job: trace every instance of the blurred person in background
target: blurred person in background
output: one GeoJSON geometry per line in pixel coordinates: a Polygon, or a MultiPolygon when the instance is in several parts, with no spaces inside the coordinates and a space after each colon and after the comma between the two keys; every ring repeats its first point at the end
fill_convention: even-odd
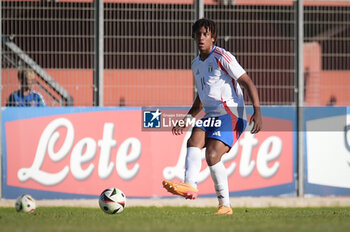
{"type": "MultiPolygon", "coordinates": [[[[228,179],[225,167],[221,159],[224,154],[227,153],[238,140],[240,136],[246,128],[247,123],[243,93],[241,86],[245,88],[252,102],[254,111],[253,115],[250,117],[249,124],[253,124],[250,133],[258,133],[262,127],[262,120],[258,93],[253,81],[231,53],[215,45],[217,38],[217,28],[214,21],[207,19],[199,19],[192,27],[192,36],[198,46],[199,54],[192,62],[192,69],[198,93],[195,100],[184,121],[193,121],[194,118],[203,108],[206,113],[202,121],[214,119],[215,125],[204,126],[204,122],[200,127],[196,124],[187,143],[187,149],[185,167],[184,182],[176,183],[169,180],[163,180],[163,187],[172,194],[181,196],[187,199],[195,199],[199,196],[197,187],[202,161],[201,150],[206,147],[205,154],[206,161],[209,167],[218,200],[219,207],[215,214],[234,214],[230,204],[229,194],[228,179]],[[221,122],[216,127],[216,121],[221,122]]],[[[177,124],[172,131],[174,135],[181,135],[184,128],[189,125],[181,126],[177,124]]]]}
{"type": "Polygon", "coordinates": [[[35,83],[35,74],[33,70],[27,68],[19,70],[18,74],[18,78],[20,86],[19,90],[16,91],[11,94],[10,95],[6,104],[6,106],[29,107],[34,106],[45,106],[45,102],[44,99],[41,94],[33,90],[33,87],[35,83]]]}

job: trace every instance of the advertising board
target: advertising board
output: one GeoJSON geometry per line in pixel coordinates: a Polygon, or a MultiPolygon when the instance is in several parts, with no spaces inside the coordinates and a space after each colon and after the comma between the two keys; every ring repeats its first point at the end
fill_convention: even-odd
{"type": "MultiPolygon", "coordinates": [[[[94,198],[106,188],[117,187],[123,190],[128,197],[142,198],[159,197],[171,197],[162,187],[162,179],[183,180],[186,150],[186,142],[190,134],[190,130],[180,136],[173,136],[170,129],[145,131],[143,124],[146,120],[143,108],[121,107],[108,108],[86,107],[80,108],[76,107],[56,108],[4,108],[2,113],[3,165],[2,197],[10,199],[16,198],[21,193],[31,193],[34,198],[41,199],[94,198]]],[[[294,108],[263,108],[265,130],[255,135],[245,131],[238,142],[222,159],[228,171],[230,195],[295,195],[295,157],[294,108]]],[[[215,192],[203,151],[202,167],[199,177],[199,188],[201,196],[215,196],[215,192]]],[[[166,109],[159,108],[159,113],[163,115],[166,109]]]]}
{"type": "Polygon", "coordinates": [[[304,113],[305,125],[305,173],[305,194],[325,196],[332,195],[350,195],[350,117],[349,108],[345,107],[314,107],[310,108],[306,108],[304,113]]]}

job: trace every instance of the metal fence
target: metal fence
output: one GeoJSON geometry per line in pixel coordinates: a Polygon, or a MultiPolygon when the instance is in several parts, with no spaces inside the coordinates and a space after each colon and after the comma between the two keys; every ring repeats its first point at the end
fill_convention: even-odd
{"type": "Polygon", "coordinates": [[[350,105],[350,93],[349,89],[350,85],[350,2],[338,1],[327,1],[321,6],[313,5],[305,7],[304,12],[304,66],[305,88],[305,101],[307,105],[350,105]]]}
{"type": "Polygon", "coordinates": [[[257,86],[262,103],[268,105],[283,104],[293,104],[294,100],[294,92],[296,64],[294,63],[296,54],[295,48],[296,38],[295,34],[296,26],[296,7],[292,4],[285,6],[266,5],[218,6],[209,6],[205,8],[205,17],[212,18],[218,22],[219,30],[219,36],[218,45],[224,47],[233,53],[254,81],[257,86]]]}
{"type": "MultiPolygon", "coordinates": [[[[70,2],[28,1],[2,1],[2,36],[3,40],[2,47],[2,105],[4,105],[8,95],[19,87],[17,76],[18,69],[24,67],[33,66],[20,57],[24,55],[29,57],[40,67],[44,70],[46,74],[73,97],[74,105],[79,106],[85,106],[92,105],[92,100],[91,93],[93,89],[92,75],[94,56],[94,6],[92,3],[70,2]],[[5,42],[7,40],[14,43],[20,50],[16,52],[10,49],[5,42]]],[[[36,81],[42,85],[37,85],[36,90],[42,94],[46,101],[47,105],[51,106],[62,105],[63,101],[52,86],[51,82],[45,80],[42,76],[38,74],[36,81]]]]}
{"type": "MultiPolygon", "coordinates": [[[[104,23],[103,86],[98,89],[94,77],[96,70],[96,3],[91,1],[4,1],[2,3],[2,47],[1,106],[5,105],[9,94],[18,88],[17,72],[20,67],[27,66],[35,69],[38,84],[36,90],[42,94],[49,106],[67,105],[82,106],[98,105],[94,97],[97,91],[103,91],[103,106],[110,106],[190,106],[194,97],[194,86],[191,68],[191,61],[195,56],[194,44],[191,38],[191,26],[195,20],[196,10],[191,1],[166,1],[162,4],[149,0],[129,1],[120,1],[106,0],[104,4],[104,23]],[[16,46],[18,50],[13,50],[10,45],[16,46]]],[[[247,71],[257,85],[262,104],[267,105],[288,105],[295,104],[295,97],[297,70],[297,25],[298,13],[296,1],[290,0],[273,0],[219,1],[209,0],[204,2],[204,16],[216,20],[219,30],[219,38],[217,44],[232,52],[247,71]]],[[[350,105],[350,97],[347,88],[350,84],[350,5],[348,1],[322,1],[304,0],[304,63],[305,105],[350,105]]]]}

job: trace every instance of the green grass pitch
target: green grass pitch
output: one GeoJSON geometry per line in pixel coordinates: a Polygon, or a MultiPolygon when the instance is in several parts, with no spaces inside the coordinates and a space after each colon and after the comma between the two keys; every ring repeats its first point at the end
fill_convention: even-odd
{"type": "Polygon", "coordinates": [[[108,215],[98,208],[56,207],[39,207],[31,214],[16,212],[14,208],[4,207],[0,207],[0,231],[8,232],[17,231],[49,232],[62,231],[82,231],[86,232],[93,231],[128,231],[132,232],[139,231],[161,232],[170,231],[208,232],[219,231],[235,231],[242,232],[249,231],[308,232],[337,231],[341,232],[350,231],[350,207],[304,208],[238,208],[234,209],[234,215],[212,215],[216,208],[212,207],[201,208],[191,207],[127,207],[120,215],[108,215]]]}

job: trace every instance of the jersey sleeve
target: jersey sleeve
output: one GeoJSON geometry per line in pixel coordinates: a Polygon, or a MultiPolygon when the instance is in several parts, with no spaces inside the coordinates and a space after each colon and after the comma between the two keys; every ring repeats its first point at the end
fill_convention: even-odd
{"type": "Polygon", "coordinates": [[[244,74],[247,72],[243,69],[243,68],[238,62],[235,57],[231,53],[226,51],[222,56],[221,59],[221,63],[224,68],[231,77],[236,80],[244,74]]]}

